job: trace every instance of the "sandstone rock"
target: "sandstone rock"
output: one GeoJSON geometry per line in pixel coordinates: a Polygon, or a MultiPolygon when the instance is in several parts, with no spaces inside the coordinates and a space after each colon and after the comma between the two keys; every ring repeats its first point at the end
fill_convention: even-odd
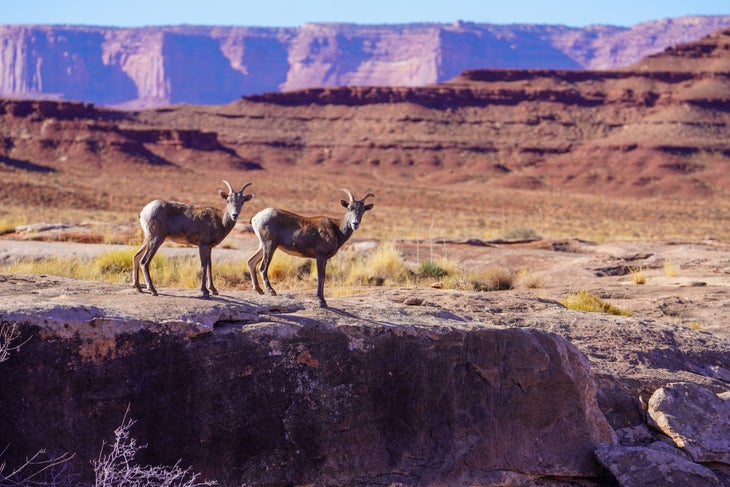
{"type": "Polygon", "coordinates": [[[718,395],[696,384],[683,382],[670,384],[659,389],[652,395],[648,403],[648,413],[653,422],[653,425],[672,438],[676,445],[686,451],[697,462],[718,462],[730,464],[730,390],[718,395]]]}
{"type": "MultiPolygon", "coordinates": [[[[704,370],[730,367],[727,337],[646,319],[572,312],[552,301],[516,292],[480,293],[411,288],[384,288],[330,300],[331,309],[321,310],[306,291],[272,297],[243,292],[229,292],[208,301],[197,299],[197,289],[162,289],[158,300],[120,285],[32,275],[0,275],[0,319],[29,323],[34,338],[0,367],[0,438],[13,438],[13,453],[22,456],[42,448],[76,452],[81,471],[96,454],[101,440],[109,441],[128,405],[137,424],[131,434],[148,447],[141,462],[165,465],[180,460],[226,485],[239,485],[243,476],[251,483],[279,480],[363,483],[521,485],[563,486],[581,482],[569,472],[590,471],[588,484],[612,485],[612,478],[591,460],[591,445],[617,446],[603,416],[617,429],[621,447],[646,447],[662,435],[646,426],[638,396],[650,397],[659,385],[682,379],[716,391],[727,385],[704,370]],[[572,480],[557,481],[543,475],[559,469],[572,480]],[[420,306],[404,304],[410,298],[422,301],[420,306]]],[[[713,463],[696,475],[730,481],[721,464],[713,463]]],[[[615,471],[631,470],[637,457],[626,455],[612,462],[615,471]]],[[[689,463],[691,473],[697,468],[678,448],[670,452],[689,463]]],[[[672,461],[659,456],[656,469],[672,461]]]]}
{"type": "MultiPolygon", "coordinates": [[[[81,470],[97,455],[100,441],[110,436],[129,404],[131,417],[138,421],[133,435],[148,448],[143,451],[145,464],[169,464],[179,460],[225,485],[290,483],[335,485],[385,483],[466,485],[527,484],[544,477],[597,477],[603,470],[592,455],[596,447],[613,445],[616,438],[597,403],[588,359],[560,335],[531,328],[511,328],[461,320],[444,310],[386,302],[387,310],[348,305],[348,311],[284,308],[287,298],[240,294],[208,301],[193,299],[191,290],[154,299],[111,284],[93,287],[67,280],[30,278],[39,287],[37,296],[18,296],[13,304],[3,301],[1,319],[19,322],[33,338],[5,364],[0,379],[0,438],[12,438],[14,451],[23,454],[41,446],[57,451],[74,451],[81,470]]],[[[15,277],[0,283],[17,292],[23,283],[15,277]]]]}
{"type": "Polygon", "coordinates": [[[646,447],[640,446],[629,447],[619,446],[599,448],[596,452],[596,456],[602,464],[608,468],[618,480],[620,485],[626,487],[648,487],[667,486],[700,487],[722,486],[721,482],[715,474],[707,468],[691,461],[682,455],[680,451],[663,443],[657,442],[646,447]]]}
{"type": "Polygon", "coordinates": [[[548,25],[496,25],[472,23],[391,25],[309,24],[296,28],[174,26],[121,29],[85,26],[0,26],[0,95],[37,98],[54,97],[83,100],[100,104],[133,104],[136,108],[179,103],[216,104],[230,102],[243,95],[318,86],[353,85],[399,86],[425,85],[446,80],[471,67],[506,68],[608,69],[626,65],[681,42],[688,42],[730,25],[729,16],[707,16],[648,22],[629,28],[603,26],[582,28],[548,25]]]}

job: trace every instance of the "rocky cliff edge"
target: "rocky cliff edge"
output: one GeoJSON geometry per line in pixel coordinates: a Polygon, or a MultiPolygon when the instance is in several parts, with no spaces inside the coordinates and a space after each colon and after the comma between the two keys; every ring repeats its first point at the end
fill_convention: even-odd
{"type": "Polygon", "coordinates": [[[21,325],[27,343],[0,367],[0,437],[12,444],[9,454],[21,457],[42,448],[76,453],[76,467],[83,473],[127,410],[138,422],[133,433],[145,445],[143,462],[172,464],[179,460],[225,485],[381,485],[655,485],[679,479],[686,485],[721,485],[729,480],[727,435],[705,438],[696,424],[727,425],[730,346],[727,339],[703,332],[648,320],[569,311],[557,303],[517,293],[472,293],[423,289],[384,289],[346,297],[330,297],[330,309],[318,309],[309,295],[259,296],[249,292],[231,292],[210,300],[197,299],[193,290],[163,290],[157,299],[124,286],[32,275],[1,275],[0,280],[0,320],[21,325]],[[672,401],[651,399],[662,387],[661,398],[686,386],[703,391],[702,417],[688,417],[687,393],[672,401]],[[655,404],[678,403],[683,413],[663,410],[655,404]],[[682,421],[696,426],[677,440],[682,421]],[[702,444],[721,453],[701,455],[702,444]],[[717,398],[710,409],[706,397],[717,398]]]}

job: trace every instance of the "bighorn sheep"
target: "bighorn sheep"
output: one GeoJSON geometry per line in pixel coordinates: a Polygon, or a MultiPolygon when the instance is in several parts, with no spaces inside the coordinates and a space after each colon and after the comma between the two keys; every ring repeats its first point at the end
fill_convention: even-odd
{"type": "Polygon", "coordinates": [[[173,201],[155,200],[147,204],[140,213],[140,222],[144,235],[144,241],[133,257],[133,283],[138,292],[142,292],[139,281],[138,267],[141,263],[147,289],[155,296],[159,295],[151,282],[149,271],[150,261],[167,237],[179,243],[198,245],[201,265],[202,297],[209,298],[210,294],[206,284],[206,275],[209,281],[210,292],[214,295],[219,294],[213,284],[211,264],[211,249],[222,241],[234,227],[244,203],[252,199],[254,194],[243,195],[244,190],[253,183],[245,184],[239,192],[235,192],[228,181],[223,180],[228,189],[228,194],[219,189],[218,194],[228,202],[223,212],[215,208],[195,206],[173,201]]]}
{"type": "Polygon", "coordinates": [[[372,204],[363,204],[366,199],[375,195],[369,193],[359,200],[355,199],[350,191],[342,189],[349,197],[349,203],[341,199],[341,205],[348,209],[340,220],[328,217],[306,217],[275,208],[268,208],[260,211],[252,217],[251,222],[254,231],[259,240],[259,247],[248,261],[248,265],[254,289],[259,293],[263,293],[256,276],[256,266],[261,261],[260,274],[267,290],[270,294],[277,295],[269,281],[267,273],[274,252],[279,246],[286,253],[296,256],[316,259],[318,284],[317,285],[317,295],[321,307],[327,306],[323,293],[327,261],[336,254],[339,249],[359,226],[364,212],[373,208],[372,204]]]}

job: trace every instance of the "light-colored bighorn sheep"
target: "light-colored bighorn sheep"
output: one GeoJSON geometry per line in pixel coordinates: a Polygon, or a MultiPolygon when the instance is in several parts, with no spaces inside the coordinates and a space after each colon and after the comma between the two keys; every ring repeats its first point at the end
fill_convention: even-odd
{"type": "Polygon", "coordinates": [[[176,242],[198,246],[201,265],[202,297],[209,298],[211,293],[216,296],[218,292],[213,283],[211,264],[211,249],[222,241],[232,230],[239,216],[243,204],[253,198],[253,194],[243,195],[244,191],[251,183],[245,185],[236,193],[228,181],[222,180],[228,189],[228,194],[219,189],[218,194],[228,202],[224,211],[214,208],[197,206],[173,201],[155,200],[147,204],[140,213],[140,222],[144,235],[144,241],[133,257],[133,283],[138,292],[142,292],[139,281],[138,269],[141,262],[147,288],[153,296],[158,294],[151,281],[149,270],[150,261],[167,237],[176,242]],[[206,284],[206,275],[209,282],[210,294],[206,284]]]}
{"type": "Polygon", "coordinates": [[[268,271],[274,251],[279,247],[286,253],[300,257],[316,259],[318,283],[317,294],[321,308],[327,306],[323,293],[327,261],[336,254],[339,249],[359,226],[364,212],[369,210],[374,206],[363,202],[374,194],[369,193],[357,201],[349,190],[341,189],[349,196],[349,203],[341,199],[341,205],[348,209],[341,219],[326,217],[305,217],[284,210],[269,208],[260,211],[252,217],[251,222],[254,231],[259,240],[259,247],[248,261],[248,265],[254,289],[259,293],[263,293],[256,276],[256,265],[261,262],[260,273],[265,286],[269,293],[276,295],[268,279],[268,271]]]}

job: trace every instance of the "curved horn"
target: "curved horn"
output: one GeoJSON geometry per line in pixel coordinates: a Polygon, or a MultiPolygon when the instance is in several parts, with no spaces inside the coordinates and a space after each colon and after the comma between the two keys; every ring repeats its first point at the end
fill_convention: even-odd
{"type": "Polygon", "coordinates": [[[230,183],[224,179],[225,180],[222,180],[225,185],[227,186],[229,193],[234,193],[234,191],[230,183]]]}
{"type": "Polygon", "coordinates": [[[363,202],[368,198],[371,197],[375,197],[375,195],[371,193],[366,194],[360,201],[363,202]]]}
{"type": "Polygon", "coordinates": [[[248,186],[252,185],[252,182],[250,182],[246,184],[241,188],[240,193],[244,193],[243,192],[248,186]]]}
{"type": "Polygon", "coordinates": [[[348,190],[344,188],[340,189],[348,195],[349,199],[350,202],[355,201],[355,199],[351,192],[348,190]]]}

